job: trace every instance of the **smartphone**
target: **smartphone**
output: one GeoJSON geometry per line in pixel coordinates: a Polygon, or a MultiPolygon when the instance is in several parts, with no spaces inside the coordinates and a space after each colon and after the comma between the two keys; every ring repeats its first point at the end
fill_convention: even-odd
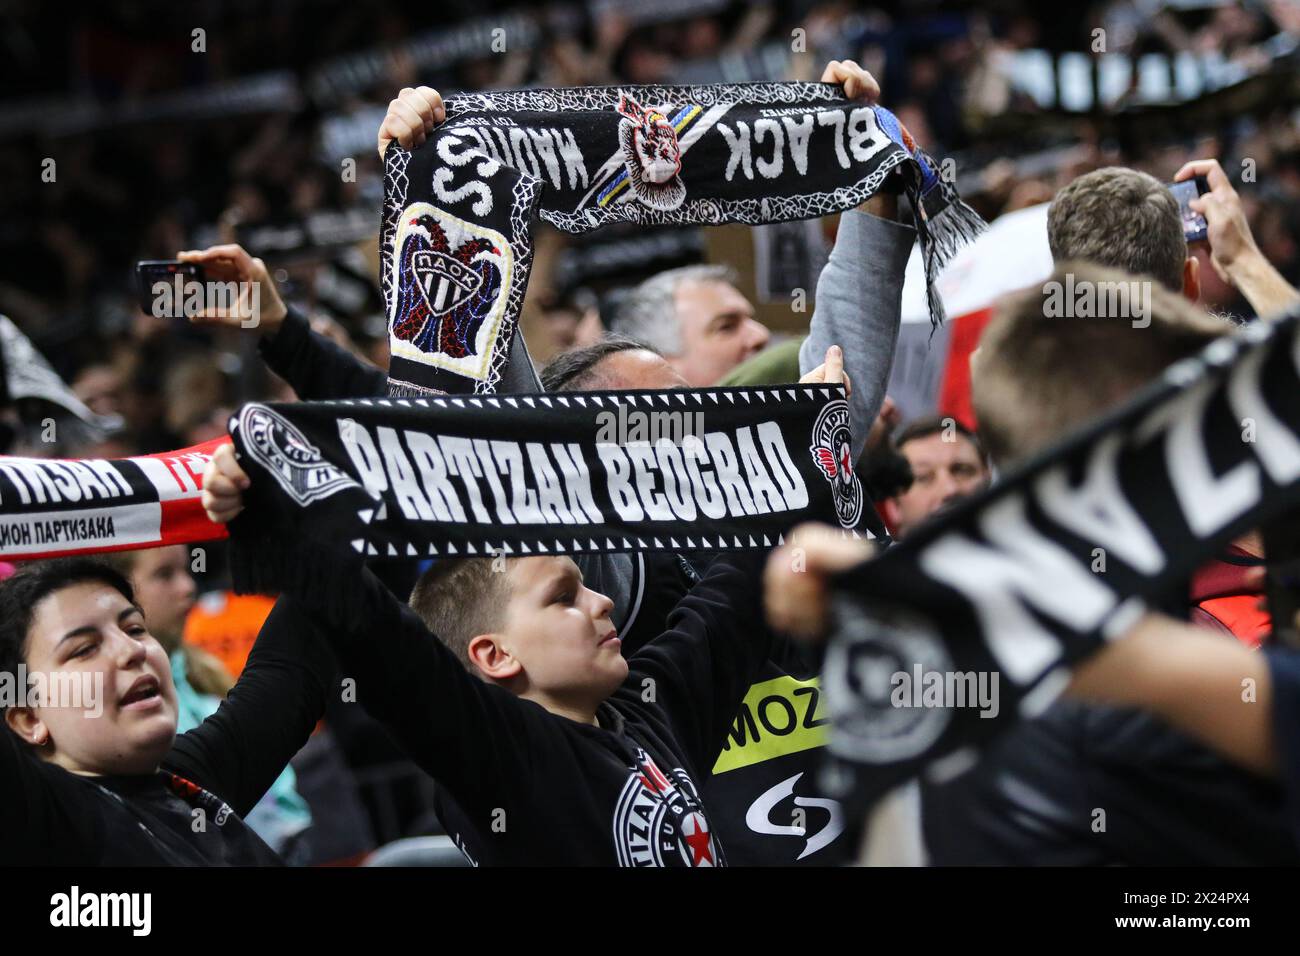
{"type": "Polygon", "coordinates": [[[1197,176],[1191,179],[1166,185],[1178,203],[1185,238],[1188,243],[1206,239],[1208,232],[1208,224],[1205,217],[1188,207],[1191,200],[1209,191],[1208,183],[1204,176],[1197,176]]]}
{"type": "Polygon", "coordinates": [[[200,264],[182,262],[178,260],[143,260],[136,263],[136,272],[140,307],[145,313],[162,317],[183,318],[187,282],[204,282],[204,271],[200,264]]]}

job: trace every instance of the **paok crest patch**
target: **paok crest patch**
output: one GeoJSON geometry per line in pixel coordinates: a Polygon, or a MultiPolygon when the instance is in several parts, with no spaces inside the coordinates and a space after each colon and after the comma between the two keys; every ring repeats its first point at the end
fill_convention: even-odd
{"type": "Polygon", "coordinates": [[[497,341],[513,269],[511,244],[498,231],[457,218],[426,202],[416,202],[405,208],[398,225],[393,263],[394,312],[390,317],[390,347],[394,355],[445,369],[476,381],[486,380],[497,341]]]}

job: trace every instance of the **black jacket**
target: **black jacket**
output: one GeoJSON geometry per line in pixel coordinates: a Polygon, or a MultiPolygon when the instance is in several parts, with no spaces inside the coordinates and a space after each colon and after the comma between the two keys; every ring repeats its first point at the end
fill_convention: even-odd
{"type": "Polygon", "coordinates": [[[1020,724],[995,741],[975,768],[945,785],[922,782],[922,818],[926,845],[932,864],[1089,865],[1221,865],[1296,864],[1300,856],[1288,830],[1281,787],[1240,769],[1144,712],[1058,700],[1042,717],[1020,724]]]}

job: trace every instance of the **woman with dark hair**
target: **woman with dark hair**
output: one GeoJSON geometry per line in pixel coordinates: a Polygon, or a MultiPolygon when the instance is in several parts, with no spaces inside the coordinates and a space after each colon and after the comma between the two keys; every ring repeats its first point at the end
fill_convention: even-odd
{"type": "Polygon", "coordinates": [[[281,860],[242,820],[305,742],[322,713],[335,664],[326,644],[300,625],[281,627],[276,622],[286,612],[278,606],[263,628],[240,679],[216,713],[194,729],[177,737],[177,698],[167,654],[151,634],[129,583],[105,562],[72,557],[27,566],[0,585],[0,703],[7,727],[0,732],[0,863],[122,865],[225,865],[278,864],[281,860]]]}

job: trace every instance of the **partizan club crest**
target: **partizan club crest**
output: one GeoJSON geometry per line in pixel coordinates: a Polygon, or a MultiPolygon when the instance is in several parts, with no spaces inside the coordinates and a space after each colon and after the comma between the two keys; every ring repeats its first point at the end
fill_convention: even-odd
{"type": "Polygon", "coordinates": [[[829,646],[823,669],[823,683],[832,729],[829,745],[831,753],[839,758],[866,764],[884,764],[913,758],[931,746],[947,728],[954,714],[947,706],[916,706],[898,697],[899,676],[915,672],[949,674],[954,666],[935,627],[918,616],[878,606],[869,617],[855,605],[836,605],[840,637],[829,646]]]}
{"type": "Polygon", "coordinates": [[[848,406],[844,400],[836,400],[828,403],[820,413],[814,425],[810,453],[832,488],[835,509],[841,525],[848,530],[856,528],[863,509],[864,493],[854,469],[848,406]]]}
{"type": "Polygon", "coordinates": [[[688,774],[680,768],[675,768],[665,775],[643,749],[637,748],[637,766],[630,774],[617,803],[614,821],[614,840],[619,866],[648,866],[683,865],[691,867],[712,867],[726,864],[714,838],[697,791],[688,774]]]}
{"type": "Polygon", "coordinates": [[[245,446],[249,454],[273,475],[287,494],[301,506],[328,497],[338,491],[351,487],[361,487],[355,479],[323,458],[319,449],[310,443],[294,425],[264,405],[253,403],[242,408],[237,420],[237,427],[243,431],[245,446]]]}

